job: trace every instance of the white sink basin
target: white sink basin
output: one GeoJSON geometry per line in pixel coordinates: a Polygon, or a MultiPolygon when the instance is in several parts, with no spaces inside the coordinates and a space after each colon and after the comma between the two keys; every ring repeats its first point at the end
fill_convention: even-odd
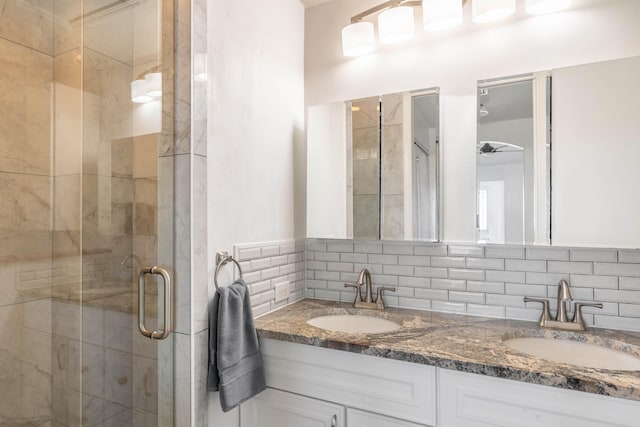
{"type": "Polygon", "coordinates": [[[640,358],[628,353],[593,344],[561,339],[547,338],[514,338],[504,342],[507,346],[524,353],[551,361],[599,369],[632,371],[640,370],[640,358]]]}
{"type": "Polygon", "coordinates": [[[365,334],[390,332],[398,329],[402,326],[392,321],[376,317],[356,315],[329,315],[312,318],[306,322],[309,324],[319,328],[336,332],[355,333],[365,333],[365,334]]]}

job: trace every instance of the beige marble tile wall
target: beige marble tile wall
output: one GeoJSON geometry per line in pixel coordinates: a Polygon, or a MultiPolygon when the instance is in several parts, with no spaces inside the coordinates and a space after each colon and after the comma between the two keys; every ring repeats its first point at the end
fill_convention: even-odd
{"type": "Polygon", "coordinates": [[[353,238],[368,239],[374,239],[379,238],[380,198],[380,121],[379,97],[362,99],[352,101],[352,143],[353,223],[353,238]]]}
{"type": "Polygon", "coordinates": [[[3,392],[0,401],[0,425],[42,425],[51,421],[51,382],[52,368],[51,347],[52,218],[53,214],[52,187],[53,183],[51,142],[53,77],[52,40],[53,22],[50,2],[27,3],[14,0],[2,1],[2,13],[0,17],[0,117],[0,214],[0,284],[0,374],[3,392]]]}
{"type": "Polygon", "coordinates": [[[382,124],[381,183],[381,238],[389,240],[404,240],[404,167],[403,114],[403,93],[396,93],[382,96],[382,124]]]}

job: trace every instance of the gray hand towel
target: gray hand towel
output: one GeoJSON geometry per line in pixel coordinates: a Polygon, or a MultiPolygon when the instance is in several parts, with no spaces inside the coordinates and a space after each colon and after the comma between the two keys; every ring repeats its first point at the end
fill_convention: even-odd
{"type": "Polygon", "coordinates": [[[207,385],[208,391],[220,391],[220,399],[222,410],[226,412],[259,393],[266,388],[261,355],[251,309],[251,305],[246,283],[242,279],[238,279],[230,287],[221,287],[216,291],[210,307],[209,318],[209,363],[207,385]]]}

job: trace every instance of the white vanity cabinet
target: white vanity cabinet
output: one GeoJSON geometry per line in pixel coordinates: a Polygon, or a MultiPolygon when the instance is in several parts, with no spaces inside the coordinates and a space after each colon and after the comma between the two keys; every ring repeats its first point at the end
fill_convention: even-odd
{"type": "Polygon", "coordinates": [[[640,427],[640,402],[563,389],[448,370],[439,369],[438,407],[439,417],[438,427],[556,427],[640,427]]]}
{"type": "Polygon", "coordinates": [[[343,406],[272,389],[268,389],[241,406],[241,427],[345,427],[345,410],[343,406]]]}
{"type": "Polygon", "coordinates": [[[261,340],[268,390],[241,406],[241,427],[333,426],[333,419],[337,427],[612,427],[640,427],[640,402],[485,376],[437,368],[430,366],[293,343],[270,340],[261,340]]]}

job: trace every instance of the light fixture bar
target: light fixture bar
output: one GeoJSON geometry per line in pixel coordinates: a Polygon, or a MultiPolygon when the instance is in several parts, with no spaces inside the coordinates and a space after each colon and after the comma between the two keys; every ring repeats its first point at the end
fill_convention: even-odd
{"type": "MultiPolygon", "coordinates": [[[[351,19],[351,23],[355,23],[360,21],[369,16],[397,6],[401,6],[422,7],[422,0],[390,0],[379,5],[373,7],[363,12],[353,16],[351,19]]],[[[462,0],[463,7],[467,2],[469,0],[462,0]]]]}

